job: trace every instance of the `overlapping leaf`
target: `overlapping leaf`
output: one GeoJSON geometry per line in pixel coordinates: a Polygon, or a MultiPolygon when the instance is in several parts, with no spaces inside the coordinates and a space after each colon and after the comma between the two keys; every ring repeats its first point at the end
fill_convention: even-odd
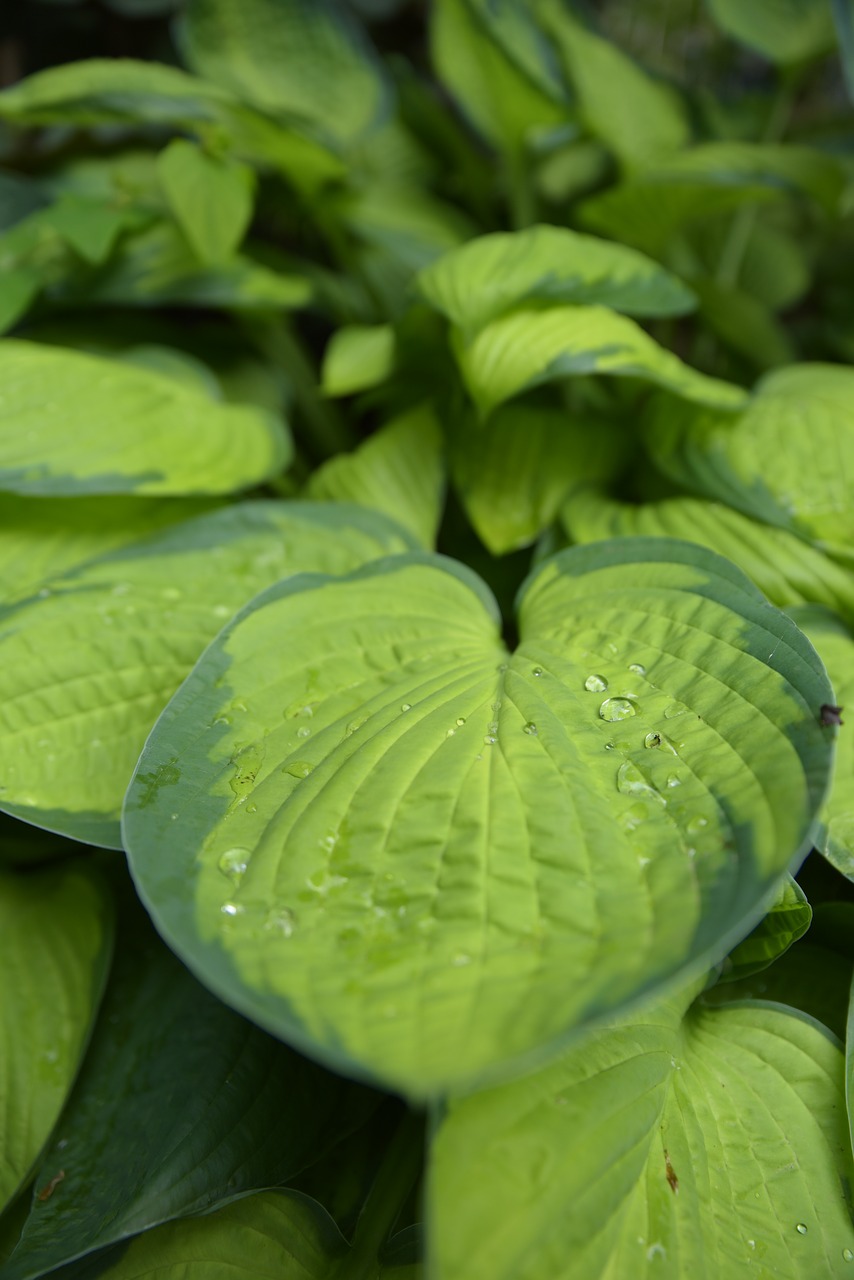
{"type": "Polygon", "coordinates": [[[337,504],[298,504],[253,502],[202,516],[93,560],[52,580],[49,588],[7,609],[0,619],[0,702],[0,807],[30,821],[92,843],[119,847],[118,818],[122,797],[148,730],[195,660],[223,624],[259,590],[295,571],[346,571],[375,557],[410,547],[408,535],[378,514],[337,504]]]}
{"type": "MultiPolygon", "coordinates": [[[[112,906],[104,885],[77,864],[25,873],[0,872],[0,933],[2,937],[3,995],[0,1013],[0,1208],[4,1208],[26,1181],[57,1120],[75,1078],[99,1004],[109,964],[113,930],[112,906]]],[[[62,1161],[47,1174],[37,1193],[42,1197],[53,1179],[63,1179],[62,1161]]]]}
{"type": "Polygon", "coordinates": [[[723,966],[723,979],[728,982],[742,981],[766,969],[790,948],[809,928],[812,917],[812,911],[806,896],[796,880],[789,875],[785,882],[779,896],[761,922],[727,957],[723,966]]]}
{"type": "Polygon", "coordinates": [[[187,239],[202,262],[215,263],[228,258],[240,243],[251,219],[253,208],[253,173],[246,166],[228,162],[205,152],[198,146],[186,140],[176,138],[158,157],[159,177],[173,211],[187,239]]]}
{"type": "Polygon", "coordinates": [[[519,648],[511,656],[500,641],[494,604],[469,570],[433,557],[394,557],[339,579],[298,577],[261,595],[218,637],[160,719],[146,746],[126,802],[123,830],[137,884],[165,937],[209,986],[234,1006],[322,1059],[420,1096],[479,1079],[713,953],[721,957],[761,914],[785,870],[807,847],[826,785],[833,733],[819,722],[830,689],[820,663],[791,621],[770,607],[734,567],[695,546],[628,539],[566,552],[543,565],[521,597],[519,648]]]}
{"type": "Polygon", "coordinates": [[[770,60],[783,64],[795,63],[828,52],[835,44],[833,18],[828,0],[752,0],[748,6],[736,0],[710,0],[710,10],[715,21],[727,34],[770,60]]]}
{"type": "Polygon", "coordinates": [[[290,458],[290,442],[284,422],[256,407],[219,404],[161,374],[69,350],[16,340],[0,341],[0,378],[4,391],[0,407],[0,488],[23,493],[55,496],[122,492],[154,495],[233,492],[261,482],[282,470],[290,458]]]}
{"type": "Polygon", "coordinates": [[[595,1280],[615,1276],[679,1278],[690,1275],[706,1280],[751,1273],[784,1276],[797,1280],[846,1275],[854,1256],[854,1233],[845,1191],[854,1175],[844,1107],[844,1061],[838,1041],[813,1019],[777,1005],[749,1002],[712,1011],[697,1004],[682,1021],[680,1001],[674,1000],[629,1023],[596,1033],[586,1044],[519,1082],[450,1104],[434,1143],[431,1180],[433,1273],[440,1280],[595,1280]]]}

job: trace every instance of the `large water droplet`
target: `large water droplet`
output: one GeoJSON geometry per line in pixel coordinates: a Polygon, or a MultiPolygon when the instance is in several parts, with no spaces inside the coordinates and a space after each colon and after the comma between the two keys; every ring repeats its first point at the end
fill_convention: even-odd
{"type": "Polygon", "coordinates": [[[616,776],[616,782],[617,788],[622,794],[642,796],[647,799],[651,799],[660,804],[665,804],[664,799],[658,792],[647,780],[635,764],[630,761],[625,761],[620,767],[616,776]]]}
{"type": "Polygon", "coordinates": [[[411,708],[411,703],[403,703],[400,708],[401,712],[408,712],[411,708]]]}
{"type": "Polygon", "coordinates": [[[599,715],[603,720],[612,722],[626,719],[636,714],[636,707],[629,699],[621,697],[613,697],[604,700],[599,709],[599,715]]]}
{"type": "Polygon", "coordinates": [[[799,1234],[803,1235],[807,1234],[808,1228],[804,1223],[799,1223],[796,1225],[796,1229],[799,1234]]]}
{"type": "Polygon", "coordinates": [[[639,676],[646,676],[646,670],[645,666],[639,663],[631,663],[628,667],[629,671],[639,676]]]}
{"type": "Polygon", "coordinates": [[[652,731],[647,733],[644,739],[644,746],[649,749],[661,747],[662,743],[662,739],[659,733],[652,731]]]}
{"type": "Polygon", "coordinates": [[[538,666],[534,666],[531,673],[535,677],[541,677],[543,674],[543,669],[538,666]]]}
{"type": "Polygon", "coordinates": [[[462,727],[466,722],[464,717],[458,717],[455,722],[457,727],[462,727]]]}
{"type": "Polygon", "coordinates": [[[854,1253],[851,1249],[846,1247],[842,1252],[842,1256],[844,1261],[849,1262],[854,1261],[854,1253]]]}
{"type": "Polygon", "coordinates": [[[523,732],[528,735],[537,737],[538,731],[536,724],[532,722],[527,722],[523,727],[523,732]]]}
{"type": "Polygon", "coordinates": [[[666,784],[668,788],[673,788],[682,785],[682,781],[676,773],[671,773],[666,780],[666,784]]]}
{"type": "Polygon", "coordinates": [[[584,683],[585,689],[590,692],[603,692],[607,690],[608,686],[607,680],[602,676],[598,674],[591,674],[586,679],[584,683]]]}
{"type": "Polygon", "coordinates": [[[303,779],[309,776],[313,769],[313,765],[307,761],[299,760],[289,762],[289,763],[282,767],[284,772],[296,778],[303,779]]]}
{"type": "Polygon", "coordinates": [[[218,860],[218,869],[235,884],[239,883],[248,866],[251,856],[251,851],[244,847],[234,847],[225,851],[218,860]]]}

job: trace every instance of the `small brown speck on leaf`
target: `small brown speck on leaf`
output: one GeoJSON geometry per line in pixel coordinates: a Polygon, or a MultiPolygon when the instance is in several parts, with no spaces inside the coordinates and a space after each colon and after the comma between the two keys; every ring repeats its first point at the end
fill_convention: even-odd
{"type": "Polygon", "coordinates": [[[60,1170],[46,1185],[39,1193],[37,1198],[41,1202],[48,1200],[53,1193],[56,1187],[66,1176],[64,1170],[60,1170]]]}
{"type": "Polygon", "coordinates": [[[666,1178],[671,1190],[674,1194],[678,1194],[679,1186],[678,1179],[672,1166],[667,1150],[665,1148],[664,1153],[666,1178]]]}
{"type": "Polygon", "coordinates": [[[820,721],[823,726],[840,726],[844,723],[841,718],[841,714],[844,709],[843,707],[827,704],[822,704],[820,711],[820,721]]]}

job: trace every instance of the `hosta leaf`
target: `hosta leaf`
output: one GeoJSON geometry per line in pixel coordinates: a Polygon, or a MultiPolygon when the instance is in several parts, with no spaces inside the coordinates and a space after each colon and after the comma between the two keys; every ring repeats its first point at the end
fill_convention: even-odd
{"type": "Polygon", "coordinates": [[[520,308],[488,324],[467,343],[461,334],[455,333],[455,352],[466,384],[482,415],[486,416],[503,402],[531,387],[569,376],[594,373],[636,377],[669,388],[682,397],[730,411],[741,407],[748,397],[742,388],[697,372],[661,347],[632,320],[601,306],[556,306],[546,309],[520,308]]]}
{"type": "Polygon", "coordinates": [[[761,371],[791,362],[795,357],[795,348],[784,326],[763,302],[742,289],[721,285],[714,279],[694,277],[691,282],[700,301],[700,311],[711,332],[730,348],[748,360],[761,371]]]}
{"type": "Polygon", "coordinates": [[[790,875],[784,883],[781,893],[759,925],[731,952],[724,962],[723,973],[725,982],[740,981],[766,969],[808,930],[812,916],[812,910],[803,891],[790,875]]]}
{"type": "Polygon", "coordinates": [[[391,325],[352,325],[340,328],[335,332],[324,353],[321,381],[324,393],[329,396],[342,396],[365,390],[384,382],[395,368],[395,335],[391,325]]]}
{"type": "Polygon", "coordinates": [[[63,1280],[165,1280],[330,1280],[368,1274],[380,1280],[421,1280],[419,1266],[387,1267],[351,1249],[325,1210],[315,1201],[292,1190],[263,1192],[237,1200],[210,1214],[163,1225],[134,1239],[126,1250],[109,1254],[62,1273],[63,1280]]]}
{"type": "Polygon", "coordinates": [[[826,604],[854,621],[854,573],[786,529],[763,524],[723,504],[698,498],[675,497],[642,504],[620,502],[590,488],[571,495],[561,507],[561,521],[572,542],[583,543],[614,537],[665,536],[697,542],[733,561],[751,578],[773,604],[783,608],[806,603],[826,604]]]}
{"type": "Polygon", "coordinates": [[[212,504],[210,499],[130,499],[125,496],[103,496],[80,499],[40,499],[4,494],[0,511],[0,605],[26,599],[70,569],[207,510],[212,504]]]}
{"type": "Polygon", "coordinates": [[[137,224],[140,219],[139,212],[133,209],[126,209],[76,195],[71,191],[60,196],[56,203],[42,213],[42,225],[54,227],[79,255],[92,265],[98,265],[105,261],[122,231],[137,224]]]}
{"type": "Polygon", "coordinates": [[[351,142],[371,129],[387,110],[389,93],[383,69],[355,20],[333,0],[190,0],[181,26],[182,44],[191,67],[211,82],[224,86],[240,99],[272,115],[304,121],[341,143],[351,142]]]}
{"type": "Polygon", "coordinates": [[[158,158],[158,175],[176,219],[199,259],[205,264],[214,264],[228,258],[241,242],[251,219],[253,210],[253,173],[249,168],[208,154],[197,145],[184,139],[176,139],[167,146],[158,158]]]}
{"type": "Polygon", "coordinates": [[[517,233],[493,233],[476,239],[452,251],[420,273],[416,286],[423,297],[462,330],[473,332],[523,302],[536,301],[602,304],[637,316],[683,315],[696,305],[692,292],[668,271],[641,254],[625,246],[577,233],[565,228],[540,225],[517,233]]]}
{"type": "Polygon", "coordinates": [[[413,534],[419,545],[434,547],[443,506],[445,482],[442,433],[430,404],[424,404],[399,416],[382,428],[351,454],[338,454],[312,473],[305,495],[317,499],[356,503],[388,515],[413,534]]]}
{"type": "Polygon", "coordinates": [[[260,595],[217,637],[153,729],[126,800],[122,830],[139,890],[167,941],[217,994],[273,1031],[324,1060],[418,1096],[477,1079],[715,952],[721,958],[761,915],[787,866],[804,852],[826,784],[833,733],[818,718],[830,690],[817,657],[789,619],[770,607],[734,566],[688,544],[629,540],[569,551],[552,559],[530,580],[520,602],[520,647],[510,656],[499,638],[495,606],[477,577],[453,562],[424,555],[389,558],[342,578],[299,576],[260,595]]]}
{"type": "Polygon", "coordinates": [[[259,590],[298,570],[345,571],[372,558],[409,547],[412,540],[380,515],[343,506],[252,502],[205,515],[96,559],[52,581],[49,592],[8,608],[0,618],[0,726],[0,807],[12,814],[91,843],[120,847],[118,819],[123,794],[149,728],[201,652],[227,619],[259,590]]]}
{"type": "Polygon", "coordinates": [[[854,1175],[844,1110],[844,1062],[839,1043],[813,1020],[779,1006],[753,1002],[713,1010],[695,1006],[681,1022],[679,1002],[672,1001],[627,1024],[598,1032],[580,1048],[516,1083],[451,1103],[434,1142],[431,1182],[433,1272],[439,1280],[601,1280],[607,1277],[697,1277],[703,1280],[754,1273],[799,1280],[842,1275],[854,1252],[854,1233],[846,1193],[854,1175]]]}
{"type": "Polygon", "coordinates": [[[290,439],[282,421],[256,407],[219,404],[161,374],[70,350],[10,339],[0,342],[0,381],[4,387],[0,408],[0,489],[52,496],[109,493],[167,494],[232,492],[258,483],[282,471],[290,457],[290,439]]]}
{"type": "Polygon", "coordinates": [[[754,517],[789,529],[826,546],[850,547],[854,539],[854,492],[848,478],[854,466],[854,370],[835,365],[803,364],[773,371],[758,383],[753,397],[739,416],[690,407],[681,402],[660,396],[652,406],[644,428],[644,437],[657,465],[680,485],[722,501],[754,517]]]}
{"type": "Polygon", "coordinates": [[[848,722],[854,722],[854,636],[851,629],[829,611],[816,607],[801,607],[788,611],[814,645],[826,667],[834,690],[833,706],[840,706],[848,712],[843,718],[843,729],[839,736],[832,788],[821,816],[822,820],[815,844],[840,873],[854,880],[854,741],[848,722]]]}
{"type": "Polygon", "coordinates": [[[736,0],[709,0],[709,7],[714,20],[726,34],[772,61],[784,64],[796,62],[828,52],[836,44],[830,0],[752,0],[748,6],[736,0]]]}
{"type": "Polygon", "coordinates": [[[24,1280],[169,1220],[209,1210],[244,1193],[288,1181],[374,1111],[379,1097],[317,1067],[239,1017],[201,987],[156,937],[141,912],[128,910],[122,918],[120,945],[95,1032],[79,1078],[36,1179],[37,1187],[61,1166],[66,1176],[47,1201],[34,1200],[18,1246],[3,1272],[7,1280],[24,1280]],[[144,1158],[128,1158],[145,1134],[144,1158]]]}
{"type": "MultiPolygon", "coordinates": [[[[0,1206],[4,1207],[25,1182],[55,1124],[75,1078],[101,996],[109,964],[113,927],[112,905],[103,884],[77,864],[24,873],[0,872],[0,924],[3,994],[0,1016],[0,1206]]],[[[51,1170],[50,1179],[61,1173],[59,1168],[51,1170]]]]}
{"type": "Polygon", "coordinates": [[[624,468],[630,443],[624,430],[611,420],[593,415],[512,403],[498,409],[483,428],[465,419],[456,425],[449,442],[452,473],[457,492],[478,535],[493,554],[502,554],[531,544],[554,519],[566,494],[577,485],[610,478],[624,468]]]}
{"type": "Polygon", "coordinates": [[[689,133],[686,112],[675,90],[649,76],[615,44],[601,37],[574,18],[560,0],[539,0],[538,8],[559,49],[579,102],[580,115],[589,129],[611,149],[625,167],[631,169],[643,168],[656,159],[680,148],[688,141],[689,133]]]}

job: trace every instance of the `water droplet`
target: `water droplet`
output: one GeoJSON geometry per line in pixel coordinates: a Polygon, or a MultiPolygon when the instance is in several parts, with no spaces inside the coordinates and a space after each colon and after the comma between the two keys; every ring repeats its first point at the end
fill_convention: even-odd
{"type": "Polygon", "coordinates": [[[308,738],[311,734],[311,729],[306,726],[301,726],[297,731],[297,737],[303,739],[308,738]]]}
{"type": "Polygon", "coordinates": [[[606,721],[611,722],[626,719],[636,714],[636,709],[634,705],[629,699],[621,697],[612,697],[603,701],[599,709],[599,717],[606,721]]]}
{"type": "Polygon", "coordinates": [[[653,731],[648,733],[647,733],[644,739],[644,746],[649,749],[661,747],[662,739],[659,733],[653,731]]]}
{"type": "Polygon", "coordinates": [[[528,735],[537,737],[538,731],[536,724],[532,722],[527,722],[523,727],[523,732],[528,735]]]}
{"type": "Polygon", "coordinates": [[[532,668],[531,674],[535,677],[541,677],[543,674],[543,670],[540,666],[536,666],[532,668]]]}
{"type": "Polygon", "coordinates": [[[63,1138],[58,1141],[56,1145],[58,1150],[64,1150],[68,1145],[69,1140],[67,1138],[63,1138]]]}
{"type": "Polygon", "coordinates": [[[846,1247],[842,1252],[842,1256],[844,1261],[849,1262],[854,1261],[854,1253],[851,1249],[846,1247]]]}
{"type": "Polygon", "coordinates": [[[674,788],[683,784],[680,778],[677,774],[673,773],[666,778],[666,784],[668,788],[674,788]]]}
{"type": "Polygon", "coordinates": [[[296,778],[302,779],[307,778],[313,769],[313,765],[307,761],[297,760],[288,763],[284,766],[282,771],[296,778]]]}
{"type": "Polygon", "coordinates": [[[636,765],[630,761],[625,761],[620,767],[616,776],[617,789],[623,794],[630,795],[640,795],[647,799],[655,800],[660,804],[665,804],[664,799],[644,776],[636,765]]]}
{"type": "Polygon", "coordinates": [[[752,1249],[755,1249],[755,1240],[751,1239],[748,1239],[747,1242],[748,1247],[752,1249]]]}
{"type": "MultiPolygon", "coordinates": [[[[161,594],[164,599],[173,600],[180,599],[182,593],[177,587],[167,587],[162,589],[161,594]]],[[[120,594],[127,591],[128,587],[125,585],[122,592],[118,587],[114,588],[114,594],[120,594]]]]}
{"type": "Polygon", "coordinates": [[[244,913],[245,909],[242,905],[239,905],[232,902],[225,902],[220,909],[222,914],[228,917],[235,917],[244,913]]]}
{"type": "Polygon", "coordinates": [[[211,611],[214,616],[220,618],[230,617],[233,611],[228,605],[220,604],[213,607],[211,611]]]}
{"type": "Polygon", "coordinates": [[[485,735],[483,740],[485,745],[489,745],[490,746],[495,744],[497,740],[496,736],[489,734],[485,735]]]}
{"type": "Polygon", "coordinates": [[[646,670],[645,666],[639,663],[631,663],[628,667],[629,671],[637,675],[642,676],[646,676],[646,670]]]}
{"type": "Polygon", "coordinates": [[[688,709],[685,705],[678,702],[671,703],[665,710],[664,713],[665,718],[670,719],[686,714],[688,709]]]}
{"type": "Polygon", "coordinates": [[[464,717],[458,717],[455,722],[457,727],[462,727],[466,722],[464,717]]]}
{"type": "Polygon", "coordinates": [[[411,704],[407,703],[403,703],[400,708],[401,712],[408,712],[411,708],[411,704]]]}
{"type": "Polygon", "coordinates": [[[464,967],[471,963],[471,957],[468,953],[462,952],[458,952],[453,958],[452,963],[453,967],[464,967]]]}
{"type": "Polygon", "coordinates": [[[281,908],[274,908],[269,911],[264,921],[264,929],[270,932],[274,932],[286,938],[292,937],[295,926],[295,916],[288,908],[281,908]]]}
{"type": "Polygon", "coordinates": [[[494,714],[500,711],[502,705],[501,700],[497,700],[491,704],[491,708],[494,714]]]}
{"type": "Polygon", "coordinates": [[[366,722],[368,717],[364,717],[352,720],[346,725],[345,736],[350,736],[363,726],[366,722]]]}
{"type": "Polygon", "coordinates": [[[708,825],[708,819],[703,816],[700,815],[690,818],[686,825],[686,831],[690,834],[696,834],[708,825]]]}
{"type": "Polygon", "coordinates": [[[586,679],[584,683],[585,689],[590,692],[603,692],[607,690],[608,686],[607,680],[602,676],[598,674],[591,674],[586,679]]]}
{"type": "Polygon", "coordinates": [[[175,821],[178,820],[179,815],[177,812],[170,815],[171,821],[175,821]]]}
{"type": "Polygon", "coordinates": [[[220,871],[234,883],[238,884],[246,870],[251,857],[251,851],[244,847],[236,847],[226,850],[220,857],[217,864],[220,871]]]}
{"type": "Polygon", "coordinates": [[[804,1223],[799,1223],[796,1225],[796,1229],[799,1234],[803,1235],[807,1234],[808,1228],[804,1223]]]}

